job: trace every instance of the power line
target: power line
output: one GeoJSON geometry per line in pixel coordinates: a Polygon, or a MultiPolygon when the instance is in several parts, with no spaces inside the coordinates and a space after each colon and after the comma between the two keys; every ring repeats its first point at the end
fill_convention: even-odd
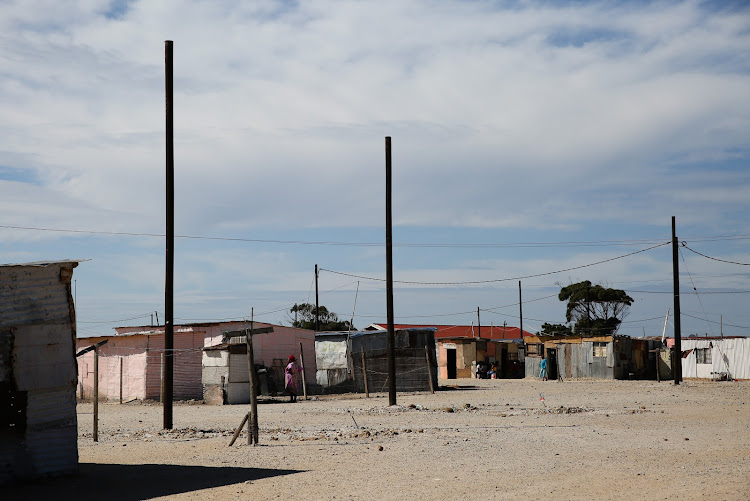
{"type": "MultiPolygon", "coordinates": [[[[400,243],[394,242],[392,246],[403,247],[426,248],[499,248],[574,247],[624,246],[640,244],[651,244],[661,242],[661,239],[631,239],[627,240],[564,241],[540,242],[475,243],[440,243],[412,243],[406,242],[400,243]]],[[[302,240],[264,239],[258,239],[238,237],[217,237],[194,235],[174,235],[174,238],[202,240],[281,244],[334,246],[385,247],[384,242],[311,241],[302,240]]],[[[123,232],[96,230],[88,230],[10,225],[0,225],[0,228],[33,231],[41,231],[90,235],[149,237],[164,238],[166,234],[146,232],[123,232]]],[[[734,239],[750,239],[750,235],[738,235],[734,236],[704,237],[694,237],[691,239],[708,241],[734,239]]]]}
{"type": "MultiPolygon", "coordinates": [[[[737,291],[704,291],[700,293],[704,295],[723,294],[743,294],[750,293],[750,290],[741,290],[737,291]]],[[[654,294],[674,294],[674,291],[655,291],[633,290],[628,290],[624,290],[629,293],[654,294]]],[[[680,294],[697,294],[697,291],[681,291],[680,294]]]]}
{"type": "MultiPolygon", "coordinates": [[[[708,322],[708,317],[705,311],[705,308],[699,295],[696,287],[688,269],[686,261],[683,254],[680,248],[680,257],[682,258],[684,266],[692,285],[704,315],[706,321],[708,322]]],[[[713,333],[710,334],[714,335],[712,326],[709,322],[709,327],[713,333]]]]}
{"type": "MultiPolygon", "coordinates": [[[[710,324],[720,324],[720,322],[718,322],[698,317],[681,312],[682,315],[695,319],[699,320],[704,321],[710,324]]],[[[750,329],[750,327],[746,326],[742,326],[731,324],[724,322],[723,321],[723,325],[742,329],[750,329]]]]}
{"type": "MultiPolygon", "coordinates": [[[[497,279],[474,281],[450,282],[432,282],[410,281],[393,280],[394,283],[398,283],[412,285],[471,285],[519,280],[544,276],[575,270],[610,262],[637,254],[670,244],[670,242],[664,242],[653,246],[623,255],[596,262],[555,271],[516,277],[497,279]]],[[[318,271],[326,271],[332,273],[365,280],[378,281],[385,281],[385,279],[364,276],[322,268],[318,271]]]]}
{"type": "MultiPolygon", "coordinates": [[[[750,263],[743,263],[726,260],[709,256],[694,250],[686,245],[686,242],[682,242],[682,247],[683,247],[692,252],[703,257],[713,260],[725,263],[738,265],[745,266],[750,266],[750,263]]],[[[684,256],[683,259],[684,261],[684,256]]]]}

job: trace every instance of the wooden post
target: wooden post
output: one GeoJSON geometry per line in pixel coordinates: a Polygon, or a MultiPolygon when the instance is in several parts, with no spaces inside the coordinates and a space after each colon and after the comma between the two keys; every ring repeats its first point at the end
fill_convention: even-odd
{"type": "Polygon", "coordinates": [[[254,366],[254,358],[252,338],[253,324],[252,319],[250,325],[250,330],[246,332],[246,338],[247,354],[249,369],[250,395],[250,401],[251,407],[250,414],[250,418],[248,422],[248,445],[258,445],[258,427],[257,404],[257,381],[256,372],[254,366]]]}
{"type": "Polygon", "coordinates": [[[119,399],[121,405],[123,402],[123,359],[124,358],[120,357],[120,372],[119,399]]]}
{"type": "Polygon", "coordinates": [[[429,351],[429,347],[425,345],[425,352],[427,367],[429,381],[429,385],[431,393],[434,393],[434,387],[432,375],[431,365],[429,351]]]}
{"type": "Polygon", "coordinates": [[[94,387],[93,394],[94,392],[93,411],[93,440],[98,443],[98,414],[99,392],[98,386],[99,374],[99,347],[95,345],[94,350],[94,387]]]}
{"type": "Polygon", "coordinates": [[[369,398],[369,393],[367,375],[366,364],[366,360],[364,348],[362,348],[362,354],[361,352],[362,362],[362,366],[364,385],[365,392],[366,398],[369,398]]]}
{"type": "Polygon", "coordinates": [[[249,414],[247,413],[246,413],[243,418],[242,422],[241,423],[236,429],[232,438],[229,444],[230,447],[234,444],[246,422],[248,421],[249,414]]]}
{"type": "Polygon", "coordinates": [[[303,346],[301,342],[300,344],[300,362],[302,378],[303,396],[306,401],[307,399],[307,393],[305,377],[304,361],[303,354],[303,346]]]}
{"type": "Polygon", "coordinates": [[[166,354],[164,369],[162,402],[163,410],[163,429],[173,429],[173,408],[174,336],[173,309],[174,287],[174,154],[173,127],[173,43],[170,39],[165,44],[165,82],[166,108],[165,112],[166,122],[166,253],[165,286],[165,335],[164,346],[166,354]]]}

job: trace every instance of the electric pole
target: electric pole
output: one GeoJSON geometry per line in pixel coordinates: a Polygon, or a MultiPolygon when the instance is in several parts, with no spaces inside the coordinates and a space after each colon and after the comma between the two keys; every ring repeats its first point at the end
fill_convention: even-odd
{"type": "Polygon", "coordinates": [[[388,373],[389,389],[389,405],[396,405],[396,374],[395,351],[395,341],[393,299],[393,272],[392,249],[392,194],[391,190],[392,178],[391,137],[389,136],[385,138],[386,160],[386,270],[387,292],[387,321],[388,325],[387,340],[388,373]]]}
{"type": "Polygon", "coordinates": [[[674,335],[675,339],[674,348],[673,368],[674,384],[679,385],[682,378],[682,371],[681,362],[682,358],[681,343],[680,306],[679,283],[678,241],[676,235],[676,227],[675,216],[672,216],[672,246],[673,268],[674,304],[674,335]]]}

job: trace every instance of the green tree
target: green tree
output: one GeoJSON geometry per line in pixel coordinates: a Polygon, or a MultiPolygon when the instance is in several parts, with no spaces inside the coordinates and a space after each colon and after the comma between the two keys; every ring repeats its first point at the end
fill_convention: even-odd
{"type": "MultiPolygon", "coordinates": [[[[292,326],[298,328],[314,330],[316,326],[316,308],[314,304],[306,303],[294,305],[290,310],[292,321],[292,326]]],[[[321,305],[319,308],[319,324],[318,326],[320,331],[340,331],[357,330],[349,321],[341,321],[335,313],[329,311],[326,307],[321,305]]]]}
{"type": "Polygon", "coordinates": [[[547,336],[573,335],[572,327],[562,324],[557,324],[543,323],[542,328],[538,333],[538,335],[547,336]]]}
{"type": "Polygon", "coordinates": [[[575,322],[574,327],[575,334],[584,336],[611,335],[616,333],[634,300],[622,290],[604,287],[598,284],[594,285],[589,281],[584,281],[562,287],[558,297],[560,301],[567,301],[566,318],[568,322],[575,322]]]}

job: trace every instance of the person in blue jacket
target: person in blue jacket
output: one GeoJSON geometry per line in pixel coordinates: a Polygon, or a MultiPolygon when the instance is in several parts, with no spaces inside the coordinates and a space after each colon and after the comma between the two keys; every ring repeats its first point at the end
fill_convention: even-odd
{"type": "Polygon", "coordinates": [[[540,363],[540,373],[539,377],[544,381],[548,381],[547,370],[547,362],[546,358],[542,358],[541,362],[540,363]]]}

